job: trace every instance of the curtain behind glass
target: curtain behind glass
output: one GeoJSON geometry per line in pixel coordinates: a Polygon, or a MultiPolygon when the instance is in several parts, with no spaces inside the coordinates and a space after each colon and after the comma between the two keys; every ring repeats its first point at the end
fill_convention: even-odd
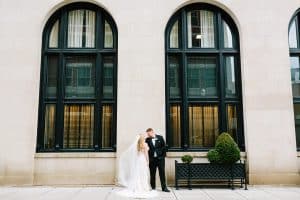
{"type": "Polygon", "coordinates": [[[170,133],[172,140],[170,143],[170,146],[173,147],[181,147],[181,115],[180,106],[179,104],[175,104],[170,106],[170,133]]]}
{"type": "Polygon", "coordinates": [[[192,11],[187,13],[187,17],[188,37],[188,47],[190,48],[194,47],[209,48],[214,48],[215,46],[214,23],[214,13],[210,11],[202,10],[195,10],[197,11],[192,11]]]}
{"type": "Polygon", "coordinates": [[[92,105],[65,105],[64,108],[64,140],[63,144],[64,148],[92,148],[93,146],[94,124],[94,106],[92,105]]]}
{"type": "Polygon", "coordinates": [[[47,104],[45,108],[45,116],[44,133],[44,149],[53,149],[55,144],[55,121],[56,109],[56,105],[54,104],[47,104]]]}
{"type": "Polygon", "coordinates": [[[297,48],[298,44],[297,46],[297,33],[296,29],[297,31],[296,20],[297,22],[296,17],[291,24],[289,31],[289,47],[292,48],[297,48]]]}
{"type": "Polygon", "coordinates": [[[224,47],[227,48],[233,48],[233,38],[231,30],[227,23],[223,20],[223,24],[224,40],[224,47]]]}
{"type": "Polygon", "coordinates": [[[213,147],[217,138],[219,133],[218,112],[218,106],[204,106],[190,105],[189,108],[189,139],[190,147],[194,147],[198,148],[203,147],[213,147]]]}
{"type": "Polygon", "coordinates": [[[49,47],[52,48],[57,48],[58,46],[58,41],[59,25],[59,20],[57,20],[54,24],[51,30],[49,38],[49,47]]]}
{"type": "Polygon", "coordinates": [[[232,136],[235,141],[236,141],[237,137],[237,107],[234,105],[227,105],[227,132],[232,136]]]}
{"type": "Polygon", "coordinates": [[[94,11],[84,10],[73,10],[75,11],[70,11],[68,17],[68,47],[71,48],[78,48],[87,47],[89,48],[94,47],[95,41],[95,13],[94,11]]]}
{"type": "Polygon", "coordinates": [[[179,46],[179,40],[178,25],[179,24],[178,19],[174,24],[171,30],[170,35],[170,48],[178,48],[179,46]]]}
{"type": "Polygon", "coordinates": [[[113,110],[111,105],[104,105],[102,108],[102,146],[103,148],[107,148],[112,147],[112,138],[113,116],[113,110]]]}
{"type": "Polygon", "coordinates": [[[225,82],[226,96],[230,97],[234,97],[236,96],[235,77],[235,58],[232,56],[229,56],[225,57],[225,82]]]}
{"type": "Polygon", "coordinates": [[[104,41],[104,48],[113,48],[113,33],[110,25],[105,19],[105,26],[104,41]]]}

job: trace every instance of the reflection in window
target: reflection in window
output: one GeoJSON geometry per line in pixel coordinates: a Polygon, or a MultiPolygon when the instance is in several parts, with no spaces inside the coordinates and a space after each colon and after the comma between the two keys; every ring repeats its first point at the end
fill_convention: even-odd
{"type": "Polygon", "coordinates": [[[227,48],[233,48],[233,39],[231,30],[227,23],[223,20],[223,24],[224,40],[224,47],[227,48]]]}
{"type": "Polygon", "coordinates": [[[300,96],[300,81],[299,66],[300,68],[299,63],[299,57],[290,57],[291,67],[291,71],[292,87],[293,94],[294,98],[296,96],[300,96]]]}
{"type": "Polygon", "coordinates": [[[113,96],[113,77],[114,69],[113,71],[114,61],[112,56],[107,56],[109,57],[104,57],[103,68],[103,96],[107,98],[112,98],[113,96]]]}
{"type": "Polygon", "coordinates": [[[180,95],[179,77],[179,61],[178,57],[170,57],[169,60],[169,78],[170,96],[175,97],[179,97],[180,95]]]}
{"type": "Polygon", "coordinates": [[[102,147],[104,148],[108,148],[112,146],[112,136],[113,128],[113,113],[112,106],[110,105],[104,105],[102,108],[102,147]]]}
{"type": "Polygon", "coordinates": [[[63,144],[64,148],[92,148],[93,146],[94,123],[94,106],[92,105],[65,105],[64,108],[64,142],[63,144]]]}
{"type": "Polygon", "coordinates": [[[53,149],[55,144],[55,127],[56,109],[55,104],[46,104],[45,111],[45,116],[44,133],[44,149],[53,149]]]}
{"type": "Polygon", "coordinates": [[[68,19],[68,47],[71,48],[84,48],[82,47],[93,48],[95,45],[95,13],[94,11],[86,10],[74,10],[69,12],[68,19]]]}
{"type": "Polygon", "coordinates": [[[216,59],[213,57],[189,57],[188,60],[187,72],[188,84],[188,95],[192,97],[193,96],[197,97],[210,96],[216,96],[217,94],[216,79],[216,59]]]}
{"type": "Polygon", "coordinates": [[[215,141],[219,133],[218,112],[218,107],[216,106],[206,106],[190,105],[189,108],[189,142],[191,147],[213,147],[215,143],[215,141]]]}
{"type": "Polygon", "coordinates": [[[225,80],[226,96],[227,96],[231,97],[236,95],[235,78],[235,60],[233,56],[227,56],[229,57],[225,57],[225,71],[226,77],[225,75],[225,80]]]}
{"type": "Polygon", "coordinates": [[[56,97],[57,87],[57,78],[58,60],[58,56],[54,55],[48,57],[47,70],[47,75],[46,79],[47,83],[46,96],[49,97],[56,97]]]}
{"type": "Polygon", "coordinates": [[[170,37],[170,48],[178,48],[179,46],[179,39],[178,35],[179,37],[178,26],[178,19],[174,24],[171,30],[170,37]]]}
{"type": "Polygon", "coordinates": [[[214,22],[214,13],[210,11],[202,10],[195,10],[187,13],[188,38],[188,47],[191,48],[195,47],[206,48],[211,48],[215,47],[214,22]]]}
{"type": "Polygon", "coordinates": [[[296,17],[291,24],[290,26],[289,33],[289,47],[292,48],[297,48],[298,44],[297,46],[297,35],[296,20],[297,22],[296,17]]]}
{"type": "Polygon", "coordinates": [[[66,72],[65,77],[66,81],[65,94],[66,97],[94,97],[95,95],[95,68],[94,59],[91,57],[87,57],[71,56],[67,58],[66,65],[66,72]]]}
{"type": "Polygon", "coordinates": [[[110,25],[106,20],[105,23],[105,29],[104,29],[105,31],[104,36],[105,34],[104,39],[104,48],[113,48],[113,35],[112,30],[110,25]]]}
{"type": "Polygon", "coordinates": [[[180,105],[178,104],[174,104],[170,106],[170,133],[172,136],[172,141],[170,141],[170,145],[173,147],[181,147],[181,114],[180,105]]]}
{"type": "Polygon", "coordinates": [[[57,20],[54,24],[51,30],[49,38],[49,47],[52,48],[57,48],[58,46],[58,41],[59,25],[59,20],[57,20]]]}

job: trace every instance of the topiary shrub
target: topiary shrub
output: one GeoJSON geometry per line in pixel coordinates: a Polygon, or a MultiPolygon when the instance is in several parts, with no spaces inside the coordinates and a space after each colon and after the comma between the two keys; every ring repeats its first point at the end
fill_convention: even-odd
{"type": "Polygon", "coordinates": [[[181,157],[182,162],[185,163],[191,163],[193,159],[194,158],[190,155],[185,155],[181,157]]]}
{"type": "Polygon", "coordinates": [[[217,150],[215,149],[211,149],[207,154],[208,159],[210,163],[212,163],[216,164],[220,163],[220,156],[217,150]]]}
{"type": "Polygon", "coordinates": [[[220,134],[216,140],[215,149],[209,151],[207,156],[208,156],[209,161],[212,163],[229,164],[233,164],[239,160],[240,158],[240,151],[238,147],[238,146],[233,139],[228,133],[224,132],[225,133],[220,134]]]}

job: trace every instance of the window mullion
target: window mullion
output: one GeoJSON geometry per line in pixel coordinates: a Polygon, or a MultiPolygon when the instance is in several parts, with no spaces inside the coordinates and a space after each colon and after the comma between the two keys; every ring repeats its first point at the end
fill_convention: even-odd
{"type": "Polygon", "coordinates": [[[188,125],[188,104],[187,85],[187,57],[185,53],[182,53],[181,55],[182,69],[182,109],[182,129],[183,147],[185,150],[189,148],[189,144],[188,125]]]}
{"type": "MultiPolygon", "coordinates": [[[[217,66],[219,79],[218,86],[218,87],[220,98],[219,106],[220,112],[220,122],[219,126],[220,128],[220,132],[223,132],[227,130],[226,110],[225,99],[225,84],[224,75],[225,71],[224,70],[224,63],[223,54],[220,52],[218,56],[219,56],[218,63],[218,68],[217,66]]],[[[218,46],[220,50],[223,46],[222,43],[223,41],[222,32],[222,19],[221,14],[219,11],[217,14],[217,24],[218,30],[217,28],[218,42],[218,46]]]]}
{"type": "Polygon", "coordinates": [[[95,112],[95,122],[94,143],[94,147],[96,151],[99,151],[101,149],[102,139],[101,135],[102,117],[101,113],[102,109],[102,102],[101,104],[102,98],[102,68],[103,66],[102,57],[100,53],[98,53],[96,57],[96,61],[95,78],[96,94],[95,94],[97,98],[96,99],[96,104],[94,112],[95,112]]]}

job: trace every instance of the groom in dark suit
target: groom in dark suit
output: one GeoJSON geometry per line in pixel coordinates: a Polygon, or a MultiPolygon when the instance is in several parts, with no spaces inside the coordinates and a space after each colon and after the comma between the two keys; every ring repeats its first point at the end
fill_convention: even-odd
{"type": "Polygon", "coordinates": [[[149,158],[150,178],[150,182],[152,189],[155,189],[155,183],[156,171],[158,167],[159,172],[160,180],[162,188],[162,191],[166,192],[170,192],[167,187],[166,185],[165,176],[165,163],[166,149],[165,142],[162,136],[158,135],[155,134],[152,128],[148,128],[146,131],[149,137],[146,140],[147,145],[148,143],[149,149],[149,158]]]}

